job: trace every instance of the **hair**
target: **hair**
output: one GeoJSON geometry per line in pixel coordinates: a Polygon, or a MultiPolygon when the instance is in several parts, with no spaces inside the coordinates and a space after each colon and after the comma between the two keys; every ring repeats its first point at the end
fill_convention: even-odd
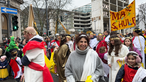
{"type": "Polygon", "coordinates": [[[99,33],[97,37],[98,42],[99,40],[99,36],[102,36],[102,40],[101,38],[102,41],[104,39],[103,34],[99,33]]]}
{"type": "Polygon", "coordinates": [[[12,58],[13,57],[14,57],[18,55],[18,51],[15,49],[11,51],[12,58]]]}
{"type": "Polygon", "coordinates": [[[125,43],[126,39],[129,39],[131,42],[130,46],[129,46],[132,52],[134,50],[133,47],[132,43],[132,39],[128,38],[127,37],[124,41],[124,45],[127,45],[125,43]]]}
{"type": "Polygon", "coordinates": [[[65,36],[70,40],[71,40],[71,37],[69,36],[65,36]]]}
{"type": "Polygon", "coordinates": [[[66,37],[66,35],[62,35],[60,45],[60,47],[67,42],[66,37]]]}
{"type": "Polygon", "coordinates": [[[116,31],[112,31],[110,34],[110,36],[115,35],[117,35],[117,32],[116,31]]]}
{"type": "Polygon", "coordinates": [[[85,38],[87,41],[88,46],[89,44],[89,37],[84,33],[80,33],[82,34],[78,34],[75,39],[76,44],[78,44],[79,41],[83,38],[85,38]]]}
{"type": "Polygon", "coordinates": [[[99,53],[105,53],[105,48],[106,50],[105,46],[101,47],[100,46],[99,53]]]}
{"type": "MultiPolygon", "coordinates": [[[[113,52],[114,46],[115,48],[115,55],[118,56],[118,53],[121,48],[121,44],[122,44],[119,38],[119,41],[118,39],[114,39],[114,45],[111,44],[111,42],[110,40],[109,46],[109,50],[108,54],[111,55],[112,50],[113,52]]],[[[117,35],[114,35],[110,36],[110,38],[114,38],[119,37],[117,35]]]]}
{"type": "Polygon", "coordinates": [[[33,36],[38,35],[36,33],[32,33],[28,31],[25,30],[24,33],[28,34],[32,34],[33,36]]]}
{"type": "Polygon", "coordinates": [[[105,32],[109,33],[108,34],[109,36],[110,32],[106,30],[105,32]]]}
{"type": "Polygon", "coordinates": [[[33,36],[37,35],[37,34],[36,30],[32,27],[27,27],[24,31],[24,33],[33,35],[33,36]]]}

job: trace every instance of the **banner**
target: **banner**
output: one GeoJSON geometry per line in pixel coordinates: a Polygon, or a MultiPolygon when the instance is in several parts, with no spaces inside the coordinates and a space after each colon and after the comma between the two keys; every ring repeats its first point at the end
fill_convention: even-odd
{"type": "Polygon", "coordinates": [[[130,28],[136,26],[136,22],[135,7],[135,0],[132,2],[132,3],[122,10],[118,12],[116,12],[110,11],[110,17],[111,27],[111,31],[114,31],[123,29],[130,28]]]}

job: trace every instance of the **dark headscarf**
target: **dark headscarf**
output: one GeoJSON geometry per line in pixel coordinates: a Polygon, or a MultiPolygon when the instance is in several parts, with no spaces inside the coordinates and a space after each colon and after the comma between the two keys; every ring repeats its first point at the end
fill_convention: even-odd
{"type": "Polygon", "coordinates": [[[138,35],[142,35],[142,30],[141,29],[136,27],[136,29],[135,27],[133,31],[137,33],[138,35]]]}
{"type": "Polygon", "coordinates": [[[133,29],[133,31],[137,33],[139,35],[144,37],[146,41],[146,38],[143,36],[142,31],[141,29],[136,27],[136,28],[133,29]]]}

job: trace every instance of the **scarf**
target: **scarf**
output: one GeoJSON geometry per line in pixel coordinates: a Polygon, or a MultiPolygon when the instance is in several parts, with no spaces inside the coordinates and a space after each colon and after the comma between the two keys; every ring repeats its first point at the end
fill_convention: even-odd
{"type": "Polygon", "coordinates": [[[93,49],[89,49],[86,55],[85,61],[83,67],[83,72],[81,78],[80,82],[81,81],[86,81],[86,80],[88,76],[94,74],[96,67],[96,62],[95,64],[98,54],[97,55],[93,55],[94,50],[93,49]]]}

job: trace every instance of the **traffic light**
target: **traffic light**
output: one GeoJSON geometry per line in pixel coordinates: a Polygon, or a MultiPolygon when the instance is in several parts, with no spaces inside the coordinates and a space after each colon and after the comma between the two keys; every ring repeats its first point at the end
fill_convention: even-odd
{"type": "Polygon", "coordinates": [[[52,35],[50,30],[48,30],[48,36],[51,35],[52,35]]]}
{"type": "Polygon", "coordinates": [[[17,16],[13,16],[12,19],[13,31],[17,31],[19,27],[18,26],[18,20],[17,22],[18,17],[17,16]]]}
{"type": "Polygon", "coordinates": [[[61,15],[60,18],[61,22],[63,22],[63,17],[61,15]]]}

